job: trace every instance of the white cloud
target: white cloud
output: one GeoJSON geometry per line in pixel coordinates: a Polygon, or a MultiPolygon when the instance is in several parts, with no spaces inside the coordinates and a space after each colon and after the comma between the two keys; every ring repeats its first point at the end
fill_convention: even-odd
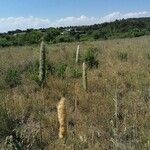
{"type": "Polygon", "coordinates": [[[123,15],[123,18],[133,18],[136,17],[134,18],[141,17],[149,17],[150,16],[150,12],[144,11],[145,12],[140,12],[128,13],[123,15]]]}
{"type": "Polygon", "coordinates": [[[43,19],[30,16],[31,17],[16,17],[0,18],[0,32],[6,32],[12,30],[20,29],[35,28],[46,28],[51,26],[54,27],[67,26],[84,25],[89,25],[98,23],[109,22],[113,21],[117,19],[130,18],[146,17],[150,17],[150,12],[144,11],[142,12],[132,12],[123,14],[123,13],[118,12],[114,12],[103,17],[88,17],[83,15],[79,17],[70,17],[62,18],[58,20],[54,21],[50,21],[49,19],[43,19]]]}
{"type": "Polygon", "coordinates": [[[117,19],[121,19],[125,18],[123,19],[131,18],[135,18],[146,17],[150,17],[150,12],[145,11],[143,12],[132,12],[124,14],[123,14],[119,12],[114,12],[108,15],[101,18],[100,20],[101,24],[102,22],[106,22],[115,21],[117,19]]]}
{"type": "Polygon", "coordinates": [[[51,25],[50,21],[49,19],[45,19],[37,18],[31,16],[26,18],[24,17],[16,17],[18,18],[12,17],[4,18],[0,18],[0,32],[4,32],[17,29],[21,29],[24,30],[22,29],[33,28],[39,28],[44,27],[42,28],[49,27],[49,25],[51,25]]]}
{"type": "Polygon", "coordinates": [[[114,12],[110,14],[105,16],[100,19],[100,22],[108,22],[113,21],[117,19],[120,19],[122,16],[120,12],[114,12]]]}
{"type": "Polygon", "coordinates": [[[53,25],[56,26],[64,26],[69,25],[67,26],[82,25],[88,25],[92,24],[97,23],[99,22],[98,18],[92,17],[88,17],[83,15],[79,17],[70,17],[62,18],[58,20],[55,21],[53,25]]]}

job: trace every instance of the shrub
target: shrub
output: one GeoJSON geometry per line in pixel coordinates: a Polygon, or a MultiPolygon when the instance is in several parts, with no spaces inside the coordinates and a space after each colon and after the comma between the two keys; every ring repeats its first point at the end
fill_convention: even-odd
{"type": "Polygon", "coordinates": [[[118,52],[118,59],[122,61],[127,61],[128,57],[128,53],[126,52],[118,52]]]}
{"type": "Polygon", "coordinates": [[[10,86],[8,87],[13,88],[21,84],[21,73],[16,69],[8,69],[8,71],[6,73],[5,81],[7,86],[10,86]]]}
{"type": "Polygon", "coordinates": [[[78,68],[74,68],[76,69],[72,68],[71,72],[72,70],[72,77],[74,78],[78,78],[82,76],[82,71],[78,68]]]}
{"type": "Polygon", "coordinates": [[[55,38],[60,35],[60,30],[59,29],[51,28],[49,29],[48,30],[44,38],[45,40],[45,41],[49,42],[54,41],[55,38]]]}
{"type": "Polygon", "coordinates": [[[92,33],[93,37],[96,41],[98,39],[102,39],[106,40],[107,38],[107,32],[105,31],[99,31],[97,30],[92,33]]]}
{"type": "MultiPolygon", "coordinates": [[[[34,81],[38,84],[40,84],[39,79],[39,62],[40,61],[36,60],[33,62],[29,62],[26,66],[25,70],[23,71],[25,71],[27,76],[29,79],[34,81]]],[[[54,75],[55,71],[55,69],[54,64],[51,63],[46,60],[45,64],[46,62],[46,76],[50,75],[48,74],[54,75]]]]}
{"type": "Polygon", "coordinates": [[[95,40],[99,39],[99,33],[95,31],[94,33],[93,31],[93,37],[95,40]]]}
{"type": "Polygon", "coordinates": [[[71,66],[70,66],[66,68],[65,73],[65,77],[67,77],[78,78],[82,76],[82,72],[80,68],[76,66],[77,67],[71,66]]]}
{"type": "Polygon", "coordinates": [[[85,64],[87,64],[89,68],[97,68],[99,63],[98,62],[97,57],[97,53],[98,49],[93,47],[91,47],[87,49],[83,57],[83,61],[87,63],[85,64]]]}
{"type": "Polygon", "coordinates": [[[67,65],[63,63],[60,64],[59,63],[56,67],[55,71],[57,76],[60,77],[64,78],[65,76],[65,72],[67,65]]]}
{"type": "Polygon", "coordinates": [[[73,42],[74,40],[71,36],[67,35],[59,35],[61,36],[57,36],[56,39],[56,43],[69,42],[73,42]]]}
{"type": "Polygon", "coordinates": [[[0,36],[0,46],[3,47],[11,46],[13,44],[5,38],[1,38],[0,36]]]}

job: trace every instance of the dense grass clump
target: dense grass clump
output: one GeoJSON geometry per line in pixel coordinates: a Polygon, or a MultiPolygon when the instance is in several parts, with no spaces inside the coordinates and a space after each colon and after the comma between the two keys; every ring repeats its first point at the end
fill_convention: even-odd
{"type": "Polygon", "coordinates": [[[86,51],[83,57],[83,61],[86,62],[89,68],[97,68],[98,66],[97,53],[98,55],[98,49],[93,47],[89,47],[86,51]]]}
{"type": "Polygon", "coordinates": [[[119,50],[118,55],[118,59],[120,59],[122,61],[127,61],[128,57],[128,53],[126,52],[120,52],[119,50]]]}
{"type": "Polygon", "coordinates": [[[13,88],[21,84],[21,73],[16,69],[8,69],[6,73],[5,79],[6,85],[10,87],[11,88],[13,88]]]}

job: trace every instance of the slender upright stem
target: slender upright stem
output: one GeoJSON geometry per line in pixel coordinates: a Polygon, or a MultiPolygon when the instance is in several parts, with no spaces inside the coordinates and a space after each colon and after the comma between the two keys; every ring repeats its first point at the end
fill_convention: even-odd
{"type": "Polygon", "coordinates": [[[79,63],[79,57],[80,45],[77,46],[76,55],[76,63],[79,63]]]}
{"type": "Polygon", "coordinates": [[[39,66],[39,80],[41,85],[42,85],[45,79],[46,75],[46,58],[45,45],[43,41],[41,43],[40,51],[39,66]]]}
{"type": "Polygon", "coordinates": [[[82,74],[83,82],[83,87],[86,92],[87,90],[87,72],[86,68],[87,70],[85,62],[83,62],[83,67],[82,65],[83,69],[82,73],[83,72],[82,74]]]}
{"type": "Polygon", "coordinates": [[[118,81],[117,80],[115,91],[114,105],[115,109],[115,128],[114,132],[115,144],[116,150],[118,149],[118,103],[117,90],[117,85],[118,81]]]}

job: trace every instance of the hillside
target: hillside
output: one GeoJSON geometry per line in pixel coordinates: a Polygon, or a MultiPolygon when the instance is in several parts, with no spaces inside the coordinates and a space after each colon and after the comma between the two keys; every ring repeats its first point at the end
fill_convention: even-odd
{"type": "Polygon", "coordinates": [[[118,38],[128,38],[137,37],[145,35],[150,35],[150,18],[134,18],[132,19],[127,19],[117,20],[113,22],[100,24],[97,24],[89,26],[84,26],[64,27],[57,28],[39,29],[29,29],[24,31],[18,30],[14,31],[10,31],[7,33],[1,33],[0,36],[0,45],[1,47],[12,46],[20,46],[27,45],[38,44],[42,37],[43,38],[44,38],[47,43],[57,43],[68,42],[83,41],[104,40],[118,38]]]}
{"type": "MultiPolygon", "coordinates": [[[[150,89],[150,36],[144,36],[144,37],[108,40],[106,41],[96,41],[50,44],[46,44],[46,80],[44,88],[39,86],[39,54],[40,44],[36,45],[12,47],[5,47],[0,49],[0,149],[5,149],[38,150],[60,150],[64,149],[71,150],[117,150],[149,150],[149,135],[150,123],[149,119],[150,89]],[[58,134],[59,126],[57,115],[57,104],[62,96],[66,97],[68,136],[64,144],[59,138],[58,134]],[[87,65],[87,90],[85,91],[82,84],[82,63],[85,61],[87,65]],[[75,64],[75,55],[78,43],[80,46],[79,64],[75,64]]],[[[110,24],[106,24],[84,27],[77,27],[77,29],[88,29],[93,31],[100,28],[104,28],[115,25],[121,23],[121,25],[128,23],[128,28],[133,27],[132,23],[138,22],[136,28],[148,31],[149,18],[145,19],[131,19],[119,21],[110,24]],[[129,22],[132,22],[130,27],[129,22]]],[[[9,33],[8,37],[14,37],[14,38],[25,36],[19,35],[14,36],[9,33]]],[[[118,34],[123,27],[116,28],[118,34]]],[[[29,35],[33,32],[42,32],[39,30],[24,34],[29,35]]],[[[65,29],[57,29],[62,31],[65,29]]],[[[51,30],[46,28],[46,31],[51,30]]]]}

